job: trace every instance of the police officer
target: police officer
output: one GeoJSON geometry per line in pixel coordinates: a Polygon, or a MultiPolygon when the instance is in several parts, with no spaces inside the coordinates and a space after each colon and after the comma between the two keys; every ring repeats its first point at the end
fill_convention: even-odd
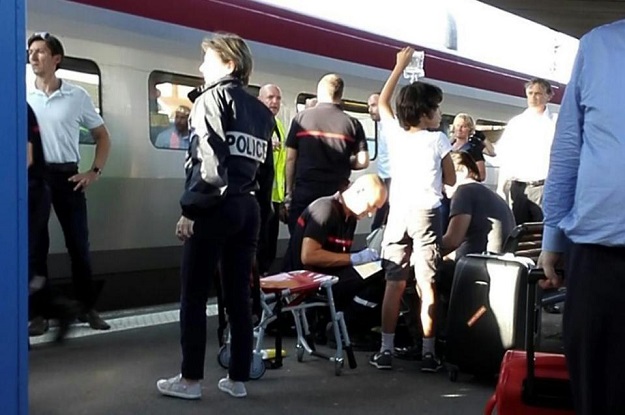
{"type": "MultiPolygon", "coordinates": [[[[248,381],[252,355],[253,331],[250,305],[250,276],[257,245],[260,221],[259,204],[254,195],[259,188],[256,176],[261,162],[273,166],[270,140],[275,125],[271,111],[257,99],[244,91],[252,69],[251,53],[245,42],[239,36],[222,34],[203,41],[204,60],[200,68],[206,82],[194,102],[190,119],[193,135],[185,164],[187,178],[184,192],[181,198],[182,215],[176,226],[176,234],[184,243],[181,273],[181,309],[180,316],[182,356],[181,373],[177,376],[157,381],[157,388],[164,395],[187,399],[199,399],[202,395],[199,381],[203,378],[206,338],[206,307],[210,278],[220,261],[225,302],[231,330],[231,357],[228,376],[219,381],[218,388],[236,398],[248,395],[243,382],[248,381]]],[[[269,205],[269,198],[260,202],[269,205]]],[[[261,193],[271,195],[271,191],[261,193]]]]}

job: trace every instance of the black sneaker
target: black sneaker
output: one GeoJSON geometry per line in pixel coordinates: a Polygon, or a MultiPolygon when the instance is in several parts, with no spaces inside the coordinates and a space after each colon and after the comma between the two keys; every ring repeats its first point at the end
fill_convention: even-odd
{"type": "Polygon", "coordinates": [[[421,365],[421,372],[429,372],[434,373],[439,371],[443,366],[441,361],[432,353],[427,353],[423,355],[421,365]]]}
{"type": "Polygon", "coordinates": [[[371,356],[369,360],[370,364],[378,369],[387,370],[392,369],[392,354],[390,350],[386,350],[382,352],[378,352],[371,356]]]}

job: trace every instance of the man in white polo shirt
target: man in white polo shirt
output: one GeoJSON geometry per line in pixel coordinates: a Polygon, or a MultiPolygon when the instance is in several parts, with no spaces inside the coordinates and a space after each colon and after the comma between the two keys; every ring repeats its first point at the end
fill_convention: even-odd
{"type": "MultiPolygon", "coordinates": [[[[84,89],[57,78],[56,72],[64,56],[64,50],[60,41],[48,33],[35,33],[28,40],[28,58],[36,78],[34,88],[26,97],[38,118],[46,166],[46,179],[51,192],[52,205],[62,227],[72,266],[72,279],[76,296],[83,308],[80,320],[88,323],[94,329],[105,330],[111,328],[94,310],[97,294],[93,284],[89,246],[86,200],[84,192],[87,187],[99,178],[105,165],[110,149],[110,140],[108,132],[101,117],[96,111],[89,95],[84,89]],[[82,173],[78,173],[80,127],[88,128],[96,144],[94,161],[90,170],[82,173]]],[[[29,328],[32,334],[45,331],[48,323],[35,315],[29,328]]],[[[49,248],[49,236],[47,230],[40,236],[45,246],[49,248]]]]}

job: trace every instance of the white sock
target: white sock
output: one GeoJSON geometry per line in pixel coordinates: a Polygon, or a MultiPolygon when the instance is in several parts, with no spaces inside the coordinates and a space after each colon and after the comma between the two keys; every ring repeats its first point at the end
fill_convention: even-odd
{"type": "Polygon", "coordinates": [[[392,352],[394,348],[394,339],[395,333],[382,333],[381,335],[381,339],[382,339],[380,352],[385,352],[383,351],[387,350],[392,352]]]}
{"type": "Polygon", "coordinates": [[[435,337],[431,337],[427,338],[423,337],[423,346],[422,355],[424,356],[428,353],[433,353],[431,354],[435,355],[435,337]]]}

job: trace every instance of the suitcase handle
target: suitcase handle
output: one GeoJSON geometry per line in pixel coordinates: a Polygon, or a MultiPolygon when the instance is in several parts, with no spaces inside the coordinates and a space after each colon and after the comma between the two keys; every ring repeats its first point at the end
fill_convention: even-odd
{"type": "Polygon", "coordinates": [[[529,396],[533,396],[535,383],[535,367],[534,363],[535,353],[535,347],[534,340],[536,308],[536,285],[538,281],[546,279],[543,269],[537,268],[533,268],[528,275],[527,300],[526,327],[526,350],[527,372],[526,388],[529,396]]]}
{"type": "MultiPolygon", "coordinates": [[[[523,383],[523,400],[528,404],[538,405],[542,407],[563,408],[572,409],[572,400],[570,394],[570,387],[567,382],[561,380],[551,379],[537,379],[535,375],[535,360],[534,327],[535,317],[537,309],[542,306],[536,304],[536,285],[538,281],[546,279],[543,269],[536,268],[531,270],[528,275],[526,329],[526,353],[527,373],[525,381],[523,383]],[[551,392],[547,395],[537,392],[547,390],[551,392]]],[[[562,270],[555,270],[559,275],[563,275],[562,270]]]]}

